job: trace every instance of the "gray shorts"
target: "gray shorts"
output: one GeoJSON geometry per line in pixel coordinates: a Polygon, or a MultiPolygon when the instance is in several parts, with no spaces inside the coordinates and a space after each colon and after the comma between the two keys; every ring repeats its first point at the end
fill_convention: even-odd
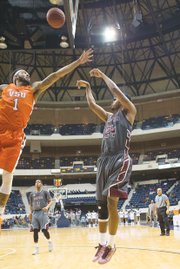
{"type": "Polygon", "coordinates": [[[44,229],[48,229],[49,225],[49,219],[48,214],[47,212],[43,212],[42,210],[38,211],[33,211],[32,219],[32,223],[33,229],[37,229],[40,230],[44,229]]]}
{"type": "Polygon", "coordinates": [[[132,169],[132,161],[129,155],[125,158],[121,155],[123,154],[117,154],[119,155],[106,156],[102,156],[98,158],[97,165],[96,191],[96,199],[99,201],[103,201],[107,200],[107,196],[115,197],[119,197],[120,200],[124,200],[128,198],[128,191],[127,186],[130,180],[130,177],[132,169]]]}

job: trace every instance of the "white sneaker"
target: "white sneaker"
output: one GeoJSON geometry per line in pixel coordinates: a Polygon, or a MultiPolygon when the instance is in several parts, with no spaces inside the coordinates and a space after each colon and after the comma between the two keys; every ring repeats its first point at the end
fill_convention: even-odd
{"type": "Polygon", "coordinates": [[[32,255],[36,255],[39,254],[39,247],[35,246],[34,250],[32,254],[32,255]]]}
{"type": "Polygon", "coordinates": [[[53,250],[53,245],[51,241],[49,242],[48,243],[48,248],[49,252],[52,252],[53,250]]]}

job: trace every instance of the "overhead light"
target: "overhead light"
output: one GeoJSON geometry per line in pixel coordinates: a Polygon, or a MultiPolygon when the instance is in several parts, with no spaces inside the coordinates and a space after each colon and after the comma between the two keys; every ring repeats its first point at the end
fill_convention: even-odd
{"type": "Polygon", "coordinates": [[[0,49],[6,49],[7,48],[7,44],[5,42],[5,38],[6,37],[2,36],[0,38],[0,49]]]}
{"type": "Polygon", "coordinates": [[[64,48],[68,48],[69,47],[68,38],[67,37],[63,35],[62,37],[61,35],[60,46],[60,47],[64,48]]]}
{"type": "Polygon", "coordinates": [[[0,49],[6,49],[7,48],[7,44],[3,43],[0,42],[0,49]]]}
{"type": "Polygon", "coordinates": [[[31,44],[29,40],[24,40],[24,49],[31,49],[32,48],[31,44]]]}
{"type": "Polygon", "coordinates": [[[116,41],[117,37],[117,35],[116,31],[114,27],[107,27],[104,31],[103,33],[104,39],[106,42],[111,42],[116,41]]]}
{"type": "Polygon", "coordinates": [[[62,5],[63,4],[63,0],[49,0],[50,3],[56,5],[62,5]]]}

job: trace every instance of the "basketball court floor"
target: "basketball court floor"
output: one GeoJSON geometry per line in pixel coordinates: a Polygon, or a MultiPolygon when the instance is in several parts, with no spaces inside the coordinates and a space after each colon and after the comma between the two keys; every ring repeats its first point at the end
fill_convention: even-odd
{"type": "Polygon", "coordinates": [[[54,228],[50,229],[51,236],[54,244],[54,249],[52,253],[48,252],[47,243],[41,232],[39,239],[40,254],[34,256],[32,255],[33,247],[33,234],[27,230],[23,230],[1,231],[0,240],[0,269],[24,269],[28,268],[33,269],[44,269],[48,268],[57,269],[91,269],[103,267],[109,269],[147,269],[171,269],[169,268],[179,269],[180,265],[180,231],[172,231],[170,237],[165,236],[160,238],[159,233],[159,229],[145,226],[119,226],[116,243],[117,250],[111,261],[105,265],[101,265],[97,263],[93,263],[91,260],[95,252],[94,248],[97,244],[97,228],[54,228]]]}

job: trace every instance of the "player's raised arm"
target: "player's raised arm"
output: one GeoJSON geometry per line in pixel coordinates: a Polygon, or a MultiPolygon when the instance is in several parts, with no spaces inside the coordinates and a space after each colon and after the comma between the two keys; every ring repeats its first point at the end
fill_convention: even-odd
{"type": "Polygon", "coordinates": [[[123,108],[124,109],[127,111],[127,116],[129,121],[133,124],[135,118],[136,112],[136,108],[134,105],[125,95],[116,84],[114,81],[113,81],[100,70],[96,68],[90,71],[90,76],[93,77],[93,76],[98,78],[102,78],[115,98],[119,101],[123,108]]]}
{"type": "Polygon", "coordinates": [[[47,76],[44,80],[36,82],[33,85],[33,87],[36,97],[40,95],[39,94],[47,89],[58,80],[71,72],[80,65],[88,62],[92,61],[93,54],[93,50],[91,49],[88,50],[83,52],[79,58],[75,61],[63,67],[47,76]]]}
{"type": "Polygon", "coordinates": [[[105,110],[100,106],[96,103],[94,96],[93,96],[91,87],[89,83],[89,82],[82,80],[78,80],[76,84],[76,85],[79,89],[82,88],[86,88],[86,96],[89,107],[101,120],[106,121],[108,117],[108,114],[111,114],[105,110]]]}

